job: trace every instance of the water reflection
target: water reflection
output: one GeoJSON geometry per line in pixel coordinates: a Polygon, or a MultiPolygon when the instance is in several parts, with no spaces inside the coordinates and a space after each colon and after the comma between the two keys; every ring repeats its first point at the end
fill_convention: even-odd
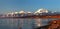
{"type": "Polygon", "coordinates": [[[24,29],[32,29],[36,27],[48,25],[48,22],[52,20],[56,20],[56,17],[55,19],[49,18],[49,19],[37,18],[7,18],[9,19],[6,18],[4,19],[0,19],[0,29],[21,29],[19,28],[24,29]]]}

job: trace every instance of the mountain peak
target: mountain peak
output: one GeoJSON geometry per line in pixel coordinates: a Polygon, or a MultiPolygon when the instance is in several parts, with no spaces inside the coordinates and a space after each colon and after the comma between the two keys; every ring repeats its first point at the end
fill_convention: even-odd
{"type": "Polygon", "coordinates": [[[43,9],[39,9],[34,13],[48,13],[48,10],[46,9],[41,8],[43,9]]]}

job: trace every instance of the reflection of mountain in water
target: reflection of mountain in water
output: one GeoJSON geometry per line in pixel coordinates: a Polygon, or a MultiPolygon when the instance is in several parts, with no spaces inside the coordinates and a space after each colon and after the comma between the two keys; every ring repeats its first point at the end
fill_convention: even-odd
{"type": "Polygon", "coordinates": [[[4,18],[6,19],[0,19],[0,29],[17,29],[21,27],[23,29],[31,29],[42,26],[48,25],[48,22],[52,20],[56,20],[54,19],[48,19],[36,18],[9,18],[11,19],[4,18]],[[39,24],[41,25],[38,25],[39,24]]]}

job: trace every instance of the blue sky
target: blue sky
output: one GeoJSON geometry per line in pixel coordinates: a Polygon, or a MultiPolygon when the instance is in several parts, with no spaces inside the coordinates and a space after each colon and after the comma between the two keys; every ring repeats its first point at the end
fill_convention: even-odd
{"type": "Polygon", "coordinates": [[[34,11],[33,12],[41,8],[45,8],[51,11],[60,11],[60,0],[0,0],[0,13],[3,13],[12,12],[24,10],[25,11],[32,11],[30,12],[34,11]]]}

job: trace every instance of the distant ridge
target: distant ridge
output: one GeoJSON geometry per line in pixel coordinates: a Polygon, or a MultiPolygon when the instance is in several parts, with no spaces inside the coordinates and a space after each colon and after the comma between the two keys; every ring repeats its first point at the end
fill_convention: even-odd
{"type": "Polygon", "coordinates": [[[33,18],[37,17],[42,18],[60,18],[60,12],[56,12],[55,10],[55,12],[51,11],[49,11],[46,9],[40,8],[42,9],[38,9],[37,11],[33,13],[34,12],[28,12],[30,11],[26,12],[24,11],[16,12],[12,13],[14,12],[5,14],[0,14],[0,18],[33,18]]]}

